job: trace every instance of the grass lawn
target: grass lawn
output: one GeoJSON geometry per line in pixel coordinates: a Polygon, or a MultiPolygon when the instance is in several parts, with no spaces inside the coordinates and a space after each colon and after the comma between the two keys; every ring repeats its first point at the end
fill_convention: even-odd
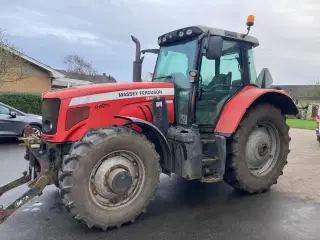
{"type": "Polygon", "coordinates": [[[316,121],[307,120],[295,119],[287,119],[287,123],[290,127],[291,128],[309,129],[314,130],[316,129],[316,121]]]}

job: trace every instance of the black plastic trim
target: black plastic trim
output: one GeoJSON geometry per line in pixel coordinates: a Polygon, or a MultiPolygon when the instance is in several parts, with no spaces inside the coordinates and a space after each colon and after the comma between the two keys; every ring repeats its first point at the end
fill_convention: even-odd
{"type": "Polygon", "coordinates": [[[151,141],[156,145],[156,149],[160,155],[161,156],[161,160],[160,164],[163,166],[170,166],[172,161],[172,156],[168,141],[161,131],[154,125],[144,120],[138,118],[126,116],[121,116],[117,115],[113,117],[122,119],[127,120],[131,123],[133,123],[140,127],[144,132],[144,133],[148,138],[151,141]]]}

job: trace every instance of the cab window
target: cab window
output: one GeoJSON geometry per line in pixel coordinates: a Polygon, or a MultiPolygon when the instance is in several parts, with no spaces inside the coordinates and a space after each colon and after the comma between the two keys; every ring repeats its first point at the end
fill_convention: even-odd
{"type": "Polygon", "coordinates": [[[252,48],[248,50],[249,69],[250,73],[250,83],[252,84],[256,84],[257,79],[257,75],[255,65],[254,56],[254,52],[253,48],[252,48]]]}
{"type": "Polygon", "coordinates": [[[200,70],[200,82],[199,86],[202,91],[201,98],[196,105],[196,123],[202,125],[214,125],[223,106],[227,100],[243,87],[243,69],[245,69],[242,60],[242,54],[243,48],[241,43],[234,41],[225,40],[223,43],[223,55],[218,59],[210,60],[205,57],[207,56],[202,56],[202,60],[200,70]]]}

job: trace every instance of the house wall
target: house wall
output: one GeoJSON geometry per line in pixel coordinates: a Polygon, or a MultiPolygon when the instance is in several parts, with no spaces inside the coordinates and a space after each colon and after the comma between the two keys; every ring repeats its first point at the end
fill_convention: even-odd
{"type": "Polygon", "coordinates": [[[320,104],[316,103],[312,104],[310,104],[307,111],[306,118],[307,120],[311,120],[316,121],[317,115],[318,115],[318,111],[320,106],[319,106],[320,104]]]}
{"type": "MultiPolygon", "coordinates": [[[[1,83],[1,78],[0,81],[0,92],[10,91],[11,92],[36,92],[41,93],[50,90],[51,88],[52,81],[50,76],[48,72],[30,63],[25,62],[21,64],[21,62],[19,62],[19,70],[17,70],[17,76],[19,76],[18,72],[24,71],[26,74],[24,79],[18,80],[17,81],[13,74],[9,75],[12,79],[8,82],[1,83]]],[[[3,79],[6,80],[8,79],[3,79]]]]}
{"type": "Polygon", "coordinates": [[[319,103],[320,105],[320,99],[308,99],[298,98],[298,99],[294,99],[295,102],[296,100],[299,102],[296,104],[298,108],[306,107],[307,104],[315,103],[319,103]]]}

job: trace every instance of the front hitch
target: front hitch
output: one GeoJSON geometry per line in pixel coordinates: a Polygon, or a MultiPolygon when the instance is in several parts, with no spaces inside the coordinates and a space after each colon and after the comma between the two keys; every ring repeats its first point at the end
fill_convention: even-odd
{"type": "Polygon", "coordinates": [[[0,207],[0,224],[4,222],[7,218],[26,203],[35,197],[41,195],[44,188],[48,185],[54,183],[52,175],[50,172],[50,165],[46,155],[40,148],[41,139],[36,135],[31,126],[27,125],[24,130],[24,136],[19,140],[22,140],[26,146],[26,151],[25,158],[30,159],[30,155],[34,156],[39,163],[41,168],[40,173],[37,177],[34,170],[35,169],[29,169],[29,174],[26,170],[23,174],[23,176],[1,187],[0,188],[0,198],[5,192],[9,191],[26,183],[28,183],[29,190],[25,192],[25,193],[6,208],[0,207]]]}

